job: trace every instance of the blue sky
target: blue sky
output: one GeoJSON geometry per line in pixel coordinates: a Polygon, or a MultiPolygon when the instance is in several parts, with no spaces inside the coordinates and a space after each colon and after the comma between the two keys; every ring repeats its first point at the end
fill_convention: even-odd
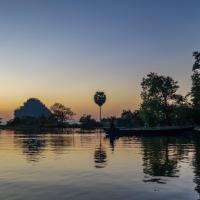
{"type": "Polygon", "coordinates": [[[51,1],[41,0],[15,1],[0,1],[0,83],[1,87],[0,100],[0,116],[11,117],[13,109],[19,106],[29,97],[37,97],[49,106],[57,101],[71,107],[77,114],[90,113],[97,117],[98,111],[92,100],[93,93],[97,90],[104,90],[108,96],[108,100],[104,110],[104,115],[117,115],[124,109],[136,109],[140,102],[140,83],[143,76],[152,71],[171,76],[180,83],[180,92],[184,94],[190,89],[191,83],[190,77],[193,59],[191,54],[195,50],[200,50],[200,42],[199,38],[200,28],[199,24],[200,14],[200,0],[171,0],[167,1],[157,0],[111,0],[91,0],[51,1]]]}

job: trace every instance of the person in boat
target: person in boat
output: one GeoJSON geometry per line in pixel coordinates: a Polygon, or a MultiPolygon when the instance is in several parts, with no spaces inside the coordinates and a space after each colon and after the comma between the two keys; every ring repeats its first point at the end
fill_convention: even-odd
{"type": "Polygon", "coordinates": [[[112,116],[110,124],[110,128],[111,130],[115,130],[116,129],[115,122],[115,118],[113,117],[112,116]]]}

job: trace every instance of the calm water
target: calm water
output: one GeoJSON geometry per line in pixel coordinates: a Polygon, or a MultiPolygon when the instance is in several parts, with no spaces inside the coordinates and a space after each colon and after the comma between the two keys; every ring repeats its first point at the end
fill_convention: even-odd
{"type": "Polygon", "coordinates": [[[200,136],[174,137],[125,137],[114,140],[105,137],[104,133],[100,134],[98,130],[92,133],[80,133],[76,130],[70,131],[65,130],[52,133],[47,132],[42,134],[24,132],[4,131],[0,131],[0,200],[61,200],[69,199],[73,200],[123,199],[132,199],[136,200],[147,199],[151,199],[190,200],[199,198],[200,188],[200,136]]]}

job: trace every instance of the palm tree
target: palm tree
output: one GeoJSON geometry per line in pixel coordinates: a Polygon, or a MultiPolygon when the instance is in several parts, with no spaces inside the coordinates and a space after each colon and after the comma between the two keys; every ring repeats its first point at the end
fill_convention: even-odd
{"type": "Polygon", "coordinates": [[[97,91],[94,96],[94,100],[96,104],[100,107],[100,123],[101,121],[101,109],[102,105],[106,102],[106,96],[104,92],[101,92],[97,91]]]}

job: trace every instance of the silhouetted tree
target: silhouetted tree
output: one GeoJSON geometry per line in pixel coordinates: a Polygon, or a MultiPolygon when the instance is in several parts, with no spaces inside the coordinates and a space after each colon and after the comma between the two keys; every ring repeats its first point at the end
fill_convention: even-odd
{"type": "Polygon", "coordinates": [[[84,115],[80,118],[79,122],[81,122],[81,127],[84,128],[94,128],[98,126],[98,124],[95,119],[92,118],[91,115],[84,115]]]}
{"type": "Polygon", "coordinates": [[[176,92],[179,87],[176,81],[174,81],[171,77],[167,76],[167,77],[160,75],[155,74],[157,73],[151,73],[146,76],[148,77],[143,78],[141,85],[142,86],[142,90],[141,97],[143,102],[142,102],[140,110],[141,112],[141,116],[147,126],[163,125],[171,125],[171,118],[172,108],[171,106],[173,103],[177,98],[176,92]]]}
{"type": "Polygon", "coordinates": [[[138,127],[143,125],[142,118],[141,118],[138,110],[137,110],[133,112],[130,110],[123,110],[122,114],[120,115],[122,116],[117,119],[117,126],[130,127],[138,127]]]}
{"type": "Polygon", "coordinates": [[[150,101],[146,99],[142,102],[142,103],[140,107],[140,115],[143,121],[145,126],[149,126],[151,127],[159,125],[162,125],[164,117],[160,103],[157,99],[153,99],[150,101]]]}
{"type": "Polygon", "coordinates": [[[193,56],[195,60],[195,61],[193,65],[193,71],[198,70],[200,69],[200,52],[196,51],[194,53],[193,51],[193,56]]]}
{"type": "Polygon", "coordinates": [[[104,92],[96,92],[94,96],[94,100],[96,104],[100,107],[100,123],[101,121],[101,109],[102,105],[106,102],[106,96],[104,92]]]}
{"type": "Polygon", "coordinates": [[[14,119],[10,120],[7,122],[7,126],[13,127],[26,128],[30,128],[34,127],[32,128],[38,127],[36,128],[47,127],[51,127],[56,125],[57,124],[55,120],[52,115],[48,117],[42,116],[37,118],[29,116],[25,116],[23,117],[19,117],[21,118],[15,117],[14,119]]]}
{"type": "Polygon", "coordinates": [[[177,99],[176,103],[172,105],[172,124],[175,125],[183,125],[192,124],[194,123],[193,116],[193,110],[192,105],[188,99],[189,94],[184,97],[180,95],[177,95],[177,99]]]}
{"type": "Polygon", "coordinates": [[[57,120],[58,124],[59,124],[63,125],[64,123],[65,122],[70,119],[71,119],[74,114],[75,114],[71,109],[71,108],[66,107],[63,105],[59,103],[55,103],[52,107],[51,105],[51,111],[55,119],[57,120]]]}
{"type": "Polygon", "coordinates": [[[110,117],[103,118],[101,121],[101,124],[105,127],[110,127],[111,123],[114,123],[114,125],[117,125],[117,120],[118,118],[114,116],[112,116],[110,117]]]}
{"type": "Polygon", "coordinates": [[[192,84],[191,95],[191,99],[193,104],[194,112],[194,119],[196,123],[200,123],[200,52],[197,52],[197,51],[193,53],[193,58],[194,56],[195,61],[193,65],[193,73],[191,77],[192,79],[192,84]]]}

